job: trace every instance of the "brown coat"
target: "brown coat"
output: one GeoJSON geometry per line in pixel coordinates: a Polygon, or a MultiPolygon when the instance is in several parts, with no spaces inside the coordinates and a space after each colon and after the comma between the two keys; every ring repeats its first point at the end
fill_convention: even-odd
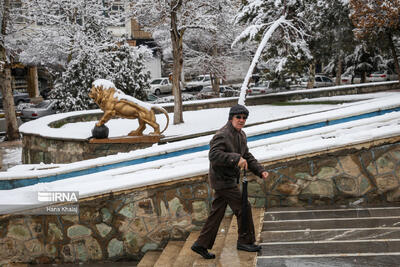
{"type": "Polygon", "coordinates": [[[210,143],[209,159],[210,161],[209,178],[212,189],[218,190],[235,187],[240,176],[240,170],[237,165],[241,157],[247,160],[248,168],[256,175],[261,177],[261,175],[264,169],[249,151],[247,145],[247,137],[243,131],[237,131],[232,125],[229,120],[228,123],[215,134],[210,143]]]}

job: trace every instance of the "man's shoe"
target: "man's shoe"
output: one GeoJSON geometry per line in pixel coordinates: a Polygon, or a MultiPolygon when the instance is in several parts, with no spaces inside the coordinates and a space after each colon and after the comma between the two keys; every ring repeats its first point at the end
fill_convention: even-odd
{"type": "Polygon", "coordinates": [[[213,259],[215,258],[215,254],[211,253],[209,253],[207,249],[199,245],[195,242],[192,246],[191,249],[195,252],[201,255],[203,258],[208,259],[213,259]]]}
{"type": "Polygon", "coordinates": [[[246,251],[249,252],[257,252],[261,250],[261,246],[253,244],[245,244],[237,243],[237,249],[240,250],[246,251]]]}

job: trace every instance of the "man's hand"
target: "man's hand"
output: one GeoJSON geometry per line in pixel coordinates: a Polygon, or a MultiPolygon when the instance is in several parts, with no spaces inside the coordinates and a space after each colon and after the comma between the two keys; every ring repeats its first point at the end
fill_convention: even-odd
{"type": "Polygon", "coordinates": [[[248,165],[246,160],[242,157],[241,157],[238,163],[238,167],[241,169],[246,169],[246,170],[248,169],[248,165]]]}
{"type": "Polygon", "coordinates": [[[263,171],[265,172],[262,172],[261,176],[264,180],[265,179],[268,177],[269,173],[267,171],[263,171]]]}

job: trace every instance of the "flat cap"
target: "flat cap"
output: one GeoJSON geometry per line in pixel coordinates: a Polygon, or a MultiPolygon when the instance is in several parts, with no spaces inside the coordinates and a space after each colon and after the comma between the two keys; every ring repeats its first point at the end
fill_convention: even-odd
{"type": "Polygon", "coordinates": [[[249,111],[248,110],[245,106],[238,104],[230,108],[229,115],[229,120],[232,120],[233,116],[239,114],[245,114],[247,116],[249,115],[249,111]]]}

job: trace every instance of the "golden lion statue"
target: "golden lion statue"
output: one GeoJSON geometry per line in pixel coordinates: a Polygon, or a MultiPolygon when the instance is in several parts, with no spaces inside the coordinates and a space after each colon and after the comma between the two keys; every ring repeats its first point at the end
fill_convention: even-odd
{"type": "Polygon", "coordinates": [[[139,126],[136,130],[132,131],[127,135],[132,136],[142,136],[147,124],[151,126],[154,130],[150,135],[160,135],[167,129],[169,122],[169,117],[167,111],[163,108],[158,106],[143,102],[131,96],[125,94],[120,90],[115,88],[115,86],[111,81],[100,79],[93,82],[89,95],[94,101],[103,111],[104,113],[101,119],[96,124],[96,126],[102,126],[112,118],[116,117],[132,119],[138,119],[139,126]],[[166,116],[167,122],[165,127],[161,133],[158,122],[157,124],[154,110],[159,110],[166,116]]]}

